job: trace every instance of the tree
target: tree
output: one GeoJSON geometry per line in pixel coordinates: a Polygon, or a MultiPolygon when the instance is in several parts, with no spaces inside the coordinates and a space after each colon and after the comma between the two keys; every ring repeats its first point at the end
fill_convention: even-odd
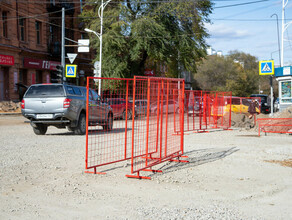
{"type": "Polygon", "coordinates": [[[238,96],[245,97],[249,96],[251,93],[255,93],[257,88],[258,82],[258,69],[254,69],[257,64],[256,58],[248,54],[240,53],[239,52],[240,56],[232,56],[220,57],[215,55],[209,56],[201,62],[198,66],[198,70],[194,77],[199,85],[203,90],[218,91],[232,91],[233,96],[238,96]],[[238,61],[243,62],[240,57],[248,58],[250,61],[248,64],[249,67],[246,70],[245,66],[237,62],[234,62],[235,58],[236,57],[238,61]]]}
{"type": "MultiPolygon", "coordinates": [[[[251,92],[248,96],[252,93],[260,93],[261,90],[265,94],[269,94],[270,92],[270,76],[265,76],[259,75],[259,64],[257,58],[249,54],[248,54],[234,50],[235,51],[230,51],[228,57],[234,60],[236,60],[243,63],[244,69],[246,73],[247,71],[248,77],[248,81],[249,79],[247,86],[249,87],[248,91],[252,91],[251,92]]],[[[275,79],[273,79],[274,83],[273,82],[274,91],[277,91],[278,87],[278,86],[275,79]]]]}
{"type": "MultiPolygon", "coordinates": [[[[204,22],[209,22],[208,17],[212,9],[212,4],[209,0],[201,1],[167,1],[135,0],[126,0],[109,3],[104,13],[103,46],[102,75],[110,77],[129,77],[133,75],[143,75],[146,62],[154,64],[153,66],[165,65],[168,70],[165,75],[174,77],[178,76],[179,65],[185,69],[192,72],[196,71],[196,62],[205,56],[205,50],[207,46],[205,40],[208,35],[204,27],[204,22]]],[[[99,4],[94,4],[95,0],[87,1],[88,6],[84,8],[81,18],[88,28],[99,32],[100,28],[100,21],[97,16],[99,4]]],[[[99,40],[93,35],[91,40],[95,49],[99,50],[99,40]]],[[[161,74],[160,68],[156,68],[156,73],[161,74]]],[[[95,60],[100,60],[97,56],[95,60]]]]}

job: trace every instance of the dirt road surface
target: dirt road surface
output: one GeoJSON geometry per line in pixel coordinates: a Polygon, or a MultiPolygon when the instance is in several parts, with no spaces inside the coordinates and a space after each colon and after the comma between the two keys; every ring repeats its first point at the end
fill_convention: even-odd
{"type": "Polygon", "coordinates": [[[128,179],[124,176],[130,173],[130,161],[118,163],[110,166],[101,167],[98,171],[105,171],[105,175],[84,174],[85,160],[85,136],[77,136],[70,132],[50,127],[45,136],[36,136],[33,132],[31,127],[22,116],[7,116],[0,116],[0,219],[292,219],[292,167],[266,161],[283,161],[292,158],[292,135],[269,134],[265,136],[257,137],[256,131],[247,131],[236,129],[229,131],[216,131],[198,134],[190,132],[185,135],[185,152],[189,157],[190,163],[184,163],[166,162],[153,168],[164,170],[161,174],[141,173],[152,178],[151,180],[128,179]]]}

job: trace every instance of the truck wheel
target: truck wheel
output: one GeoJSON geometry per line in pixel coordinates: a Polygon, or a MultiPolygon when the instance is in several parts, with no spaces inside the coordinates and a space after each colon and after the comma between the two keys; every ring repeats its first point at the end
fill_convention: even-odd
{"type": "Polygon", "coordinates": [[[113,117],[110,113],[108,116],[108,119],[106,125],[103,126],[103,130],[106,131],[111,131],[113,127],[113,117]]]}
{"type": "Polygon", "coordinates": [[[45,135],[45,134],[47,131],[47,125],[41,124],[36,124],[36,127],[33,127],[33,130],[36,135],[45,135]]]}
{"type": "Polygon", "coordinates": [[[86,118],[84,113],[81,113],[79,117],[78,124],[76,128],[74,129],[74,133],[78,135],[84,135],[86,132],[86,118]]]}

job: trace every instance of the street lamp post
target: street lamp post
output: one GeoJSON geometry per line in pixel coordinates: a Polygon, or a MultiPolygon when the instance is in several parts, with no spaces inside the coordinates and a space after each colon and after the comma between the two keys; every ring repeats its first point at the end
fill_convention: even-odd
{"type": "MultiPolygon", "coordinates": [[[[91,30],[87,28],[85,28],[85,31],[91,33],[93,33],[99,38],[100,42],[100,47],[99,64],[99,72],[98,77],[101,77],[102,61],[102,44],[103,26],[103,13],[104,9],[111,0],[109,0],[104,3],[103,0],[101,1],[101,5],[98,10],[98,15],[100,19],[101,23],[100,28],[100,33],[98,33],[95,31],[91,30]]],[[[101,95],[101,79],[99,79],[99,85],[98,94],[101,95]]],[[[97,3],[96,1],[95,3],[97,3]]]]}
{"type": "Polygon", "coordinates": [[[278,15],[274,13],[274,14],[271,15],[272,18],[275,14],[277,22],[277,32],[278,40],[278,44],[279,58],[280,66],[282,66],[281,57],[280,43],[279,36],[279,32],[278,19],[278,15]]]}

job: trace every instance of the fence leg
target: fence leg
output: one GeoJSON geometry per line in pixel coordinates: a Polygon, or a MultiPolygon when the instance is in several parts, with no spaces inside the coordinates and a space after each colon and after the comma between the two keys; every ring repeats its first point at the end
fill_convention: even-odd
{"type": "Polygon", "coordinates": [[[96,167],[92,168],[95,170],[93,171],[85,170],[84,173],[98,174],[106,174],[106,172],[96,172],[96,167]]]}
{"type": "Polygon", "coordinates": [[[151,177],[144,176],[140,176],[140,174],[138,170],[137,175],[126,175],[126,177],[130,178],[143,179],[151,179],[151,177]]]}

